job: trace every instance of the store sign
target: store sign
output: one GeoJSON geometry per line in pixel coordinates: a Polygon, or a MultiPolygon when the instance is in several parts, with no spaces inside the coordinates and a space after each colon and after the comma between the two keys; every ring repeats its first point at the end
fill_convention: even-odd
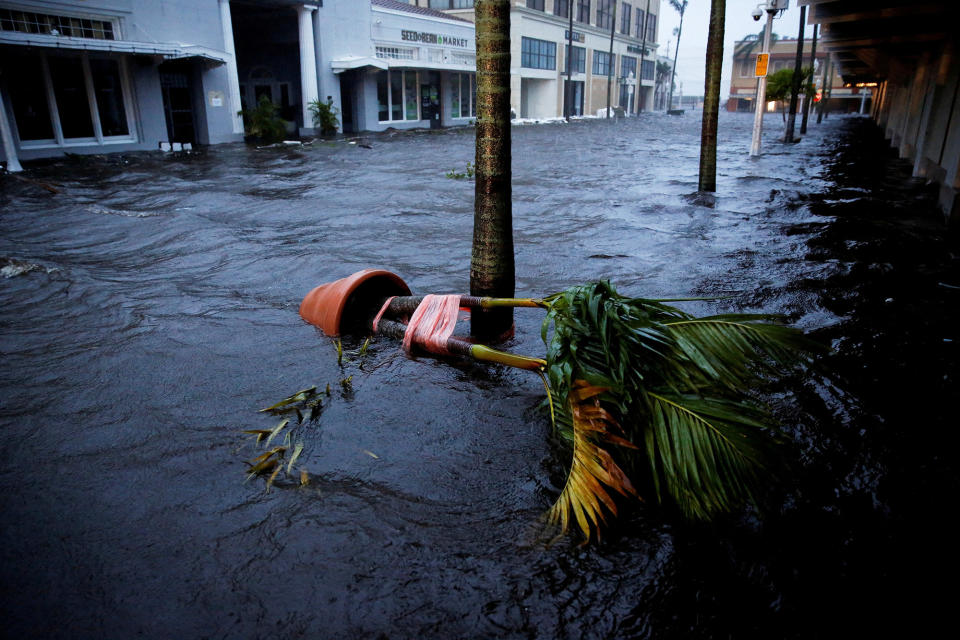
{"type": "MultiPolygon", "coordinates": [[[[585,37],[583,33],[574,31],[572,35],[572,40],[576,42],[581,42],[581,43],[585,42],[585,37]]],[[[565,30],[564,35],[564,39],[569,41],[571,38],[569,30],[565,30]]]]}
{"type": "Polygon", "coordinates": [[[649,51],[637,46],[628,44],[626,48],[628,52],[644,55],[644,56],[649,55],[649,51]]]}
{"type": "Polygon", "coordinates": [[[424,32],[419,32],[407,30],[401,30],[401,39],[405,41],[418,42],[429,44],[443,45],[466,48],[468,45],[468,39],[446,35],[424,32]]]}

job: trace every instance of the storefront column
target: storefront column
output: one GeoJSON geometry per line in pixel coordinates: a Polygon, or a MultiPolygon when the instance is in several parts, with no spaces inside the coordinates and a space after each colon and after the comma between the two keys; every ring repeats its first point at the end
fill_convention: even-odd
{"type": "Polygon", "coordinates": [[[241,100],[239,87],[238,68],[236,60],[235,46],[233,34],[232,21],[229,0],[218,0],[221,14],[221,21],[224,43],[224,48],[227,55],[226,66],[228,81],[228,91],[229,95],[228,106],[231,112],[232,130],[233,134],[244,134],[243,118],[237,113],[241,108],[241,100]]]}
{"type": "Polygon", "coordinates": [[[13,142],[12,133],[5,106],[6,102],[2,88],[0,88],[0,137],[2,137],[4,153],[7,165],[6,168],[8,172],[19,172],[23,170],[19,163],[15,146],[13,142]]]}
{"type": "Polygon", "coordinates": [[[313,5],[302,5],[298,10],[300,57],[303,123],[303,129],[313,129],[312,115],[309,110],[309,103],[319,98],[316,59],[316,52],[313,23],[313,12],[319,8],[313,5]]]}

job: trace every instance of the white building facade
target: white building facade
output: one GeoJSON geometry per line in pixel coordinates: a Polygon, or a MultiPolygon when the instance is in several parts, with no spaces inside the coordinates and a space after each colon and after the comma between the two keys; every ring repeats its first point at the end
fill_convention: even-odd
{"type": "MultiPolygon", "coordinates": [[[[609,104],[631,114],[653,109],[658,25],[661,0],[635,0],[628,2],[609,0],[511,0],[511,105],[516,116],[528,119],[563,116],[567,77],[566,68],[567,48],[570,43],[570,10],[573,14],[570,110],[573,115],[596,114],[609,104]]],[[[421,6],[437,9],[465,19],[474,20],[473,0],[410,0],[421,6]]]]}

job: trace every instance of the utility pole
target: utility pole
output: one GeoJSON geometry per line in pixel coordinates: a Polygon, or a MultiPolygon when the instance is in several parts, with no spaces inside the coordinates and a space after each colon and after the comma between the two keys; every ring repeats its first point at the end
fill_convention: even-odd
{"type": "Polygon", "coordinates": [[[800,22],[795,61],[795,66],[791,89],[790,107],[784,140],[785,144],[794,142],[794,134],[798,96],[802,81],[802,70],[803,48],[806,14],[806,5],[800,7],[800,22]]]}
{"type": "Polygon", "coordinates": [[[568,0],[568,10],[569,23],[567,47],[567,80],[564,95],[564,116],[566,121],[569,122],[572,110],[571,100],[572,84],[572,53],[573,31],[573,8],[575,0],[568,0]]]}
{"type": "Polygon", "coordinates": [[[642,42],[641,48],[640,65],[638,73],[638,82],[636,91],[637,109],[638,114],[643,111],[641,97],[641,90],[643,86],[643,70],[646,51],[646,25],[649,18],[650,0],[647,0],[646,11],[644,15],[644,19],[640,25],[642,42]]]}
{"type": "MultiPolygon", "coordinates": [[[[762,134],[763,114],[765,109],[766,85],[766,68],[763,74],[758,79],[755,114],[750,155],[755,156],[760,155],[760,147],[762,134]]],[[[764,32],[764,37],[761,54],[768,60],[773,18],[774,11],[769,9],[769,2],[766,12],[766,26],[764,32]]]]}
{"type": "Polygon", "coordinates": [[[611,90],[614,62],[613,46],[614,44],[614,34],[616,23],[616,0],[613,0],[613,5],[611,19],[611,30],[610,35],[609,58],[608,75],[607,92],[607,111],[606,116],[608,120],[611,116],[611,90]]]}
{"type": "MultiPolygon", "coordinates": [[[[818,28],[819,24],[814,24],[812,40],[811,57],[810,70],[811,68],[811,86],[813,83],[813,77],[816,65],[816,51],[818,28]]],[[[806,134],[810,106],[814,96],[806,96],[804,103],[803,112],[800,130],[801,135],[806,134]]]]}

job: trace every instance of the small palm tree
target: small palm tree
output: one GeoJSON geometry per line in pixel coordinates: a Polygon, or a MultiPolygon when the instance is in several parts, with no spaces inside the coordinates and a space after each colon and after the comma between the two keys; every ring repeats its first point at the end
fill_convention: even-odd
{"type": "Polygon", "coordinates": [[[675,79],[677,61],[680,39],[682,35],[683,18],[688,4],[688,0],[669,0],[670,5],[680,14],[680,22],[677,31],[677,41],[675,51],[673,67],[667,107],[668,110],[673,108],[672,102],[673,90],[675,79]]]}
{"type": "Polygon", "coordinates": [[[701,521],[757,501],[759,490],[771,471],[769,449],[778,440],[767,412],[748,394],[762,378],[805,361],[820,348],[799,331],[774,322],[770,315],[727,314],[696,318],[661,300],[622,297],[607,281],[577,286],[544,299],[549,308],[542,331],[547,347],[547,368],[551,411],[558,434],[572,446],[572,461],[566,484],[547,518],[563,532],[575,523],[587,539],[600,532],[608,513],[617,515],[615,496],[642,496],[657,503],[675,506],[684,517],[701,521]],[[632,481],[639,481],[645,490],[637,490],[632,481]]]}

